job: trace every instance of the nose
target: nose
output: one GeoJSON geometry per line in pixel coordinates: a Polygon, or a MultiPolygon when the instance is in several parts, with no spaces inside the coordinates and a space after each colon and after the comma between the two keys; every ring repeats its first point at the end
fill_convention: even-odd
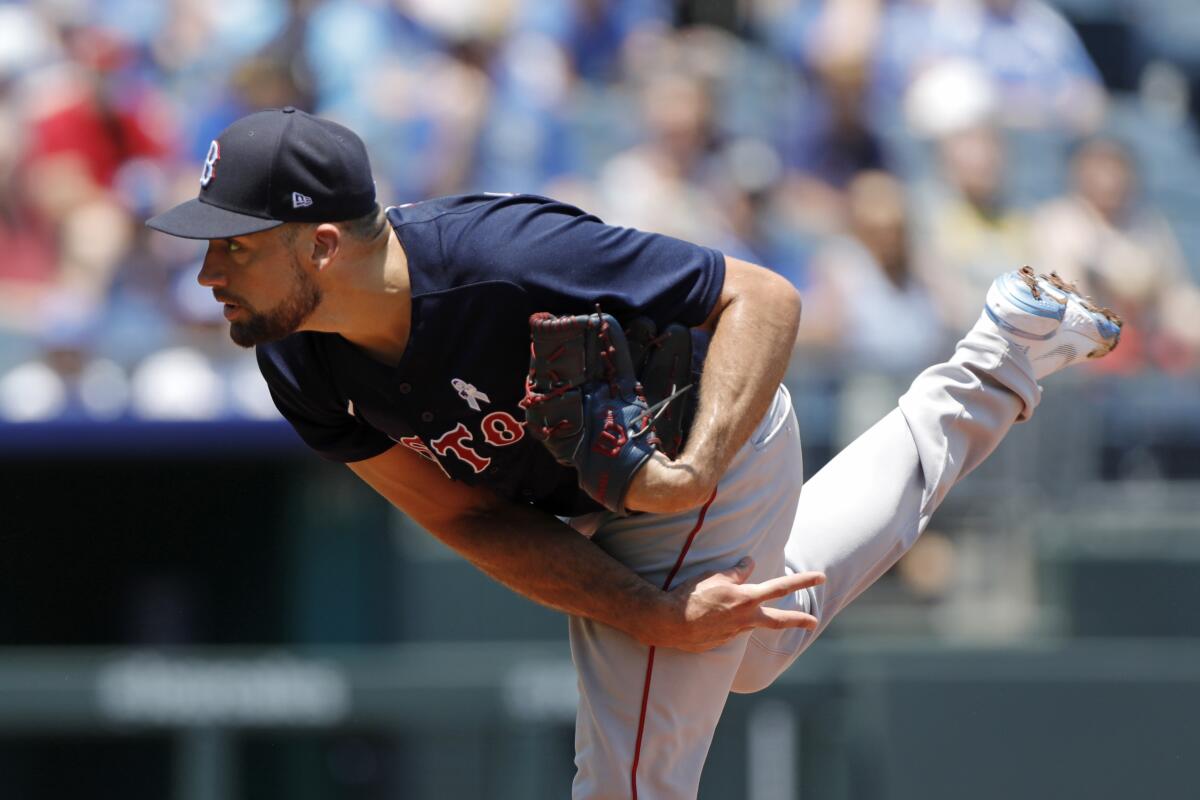
{"type": "Polygon", "coordinates": [[[219,258],[216,253],[216,248],[214,244],[210,243],[197,278],[198,282],[201,286],[212,288],[223,287],[227,284],[224,272],[219,266],[219,258]]]}

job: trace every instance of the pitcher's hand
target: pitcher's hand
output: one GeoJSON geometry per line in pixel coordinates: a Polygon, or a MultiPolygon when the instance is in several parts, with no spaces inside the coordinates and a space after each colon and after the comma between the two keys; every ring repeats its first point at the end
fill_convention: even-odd
{"type": "Polygon", "coordinates": [[[781,629],[798,627],[813,630],[819,625],[817,618],[805,612],[775,609],[764,603],[825,582],[825,575],[816,571],[783,576],[754,584],[746,583],[753,570],[753,561],[748,556],[732,568],[702,574],[669,591],[666,614],[655,627],[640,637],[644,643],[694,652],[703,652],[723,644],[742,632],[755,628],[781,629]]]}

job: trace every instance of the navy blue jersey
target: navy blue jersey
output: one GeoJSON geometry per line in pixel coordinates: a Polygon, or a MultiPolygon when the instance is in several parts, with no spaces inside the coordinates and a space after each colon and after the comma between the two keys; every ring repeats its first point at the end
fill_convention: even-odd
{"type": "Polygon", "coordinates": [[[399,365],[384,365],[337,334],[302,332],[257,348],[258,361],[276,404],[307,444],[327,458],[351,463],[374,456],[399,443],[438,465],[449,478],[488,486],[509,499],[530,502],[554,514],[571,515],[601,508],[577,488],[576,471],[558,465],[540,443],[525,435],[522,400],[530,355],[529,315],[541,311],[562,314],[592,313],[597,305],[621,321],[645,314],[662,327],[673,320],[693,328],[705,320],[715,305],[724,281],[724,257],[717,251],[664,236],[610,226],[572,206],[532,195],[467,195],[389,208],[387,216],[406,253],[412,294],[411,333],[399,365]]]}

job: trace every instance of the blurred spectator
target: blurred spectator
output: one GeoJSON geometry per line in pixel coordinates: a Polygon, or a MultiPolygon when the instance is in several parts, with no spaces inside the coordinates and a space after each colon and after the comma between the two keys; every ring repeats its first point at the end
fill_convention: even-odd
{"type": "Polygon", "coordinates": [[[712,182],[718,171],[721,141],[715,124],[712,91],[702,80],[681,72],[662,72],[648,76],[639,96],[639,108],[646,130],[646,141],[615,156],[601,168],[598,182],[599,204],[606,221],[660,232],[731,251],[739,248],[712,182]]]}
{"type": "Polygon", "coordinates": [[[1000,102],[994,83],[978,65],[963,59],[945,59],[923,71],[908,88],[904,100],[904,118],[910,132],[918,138],[937,140],[974,127],[996,126],[1000,102]]]}
{"type": "Polygon", "coordinates": [[[966,61],[975,65],[999,93],[1002,114],[998,120],[1005,127],[1052,129],[1079,132],[1095,130],[1103,118],[1106,96],[1098,71],[1071,25],[1051,6],[1041,0],[813,0],[809,2],[781,3],[759,0],[753,15],[766,40],[800,63],[814,64],[818,55],[832,53],[839,62],[858,61],[870,66],[869,101],[878,122],[893,121],[910,86],[928,70],[946,61],[966,61]]]}
{"type": "Polygon", "coordinates": [[[924,278],[929,267],[910,231],[906,196],[902,185],[893,176],[880,172],[863,172],[847,188],[847,234],[829,240],[810,261],[804,316],[797,343],[804,361],[821,352],[842,379],[837,440],[846,443],[889,410],[914,374],[944,356],[948,344],[941,316],[924,278]]]}
{"type": "Polygon", "coordinates": [[[608,221],[666,233],[714,247],[736,256],[768,263],[777,262],[776,255],[788,249],[773,222],[766,219],[782,170],[778,152],[767,141],[775,108],[759,102],[750,113],[742,96],[756,66],[742,42],[715,28],[691,27],[652,42],[653,32],[644,30],[627,54],[624,89],[637,97],[637,143],[610,157],[601,167],[595,185],[596,207],[608,221]]]}
{"type": "Polygon", "coordinates": [[[112,420],[125,413],[129,397],[128,379],[123,368],[104,354],[95,352],[95,338],[104,320],[96,306],[65,295],[56,295],[51,302],[41,303],[37,343],[40,350],[35,357],[19,364],[0,375],[0,421],[33,422],[56,420],[112,420]]]}
{"type": "Polygon", "coordinates": [[[590,207],[592,191],[584,184],[597,164],[636,139],[635,124],[626,112],[630,51],[643,41],[666,42],[671,8],[662,0],[638,0],[620,3],[585,0],[545,3],[522,0],[510,31],[498,45],[489,70],[494,89],[481,140],[478,174],[482,187],[512,191],[542,191],[590,207]]]}
{"type": "Polygon", "coordinates": [[[161,92],[136,74],[134,49],[110,31],[61,21],[56,31],[61,61],[33,65],[13,80],[9,103],[0,102],[0,118],[14,114],[23,135],[12,138],[18,148],[0,155],[0,181],[14,192],[0,202],[5,217],[0,233],[24,257],[6,277],[23,279],[22,291],[13,293],[23,307],[12,309],[15,325],[36,326],[50,303],[80,304],[101,307],[117,271],[130,252],[134,223],[123,193],[128,187],[127,171],[166,156],[171,130],[161,92]]]}
{"type": "Polygon", "coordinates": [[[1052,128],[1075,132],[1095,131],[1103,118],[1106,96],[1099,73],[1075,31],[1059,13],[1042,0],[903,0],[893,5],[883,29],[885,40],[880,46],[885,71],[900,78],[905,86],[915,80],[924,70],[944,60],[964,59],[976,64],[997,88],[1002,125],[1020,128],[1052,128]]]}
{"type": "Polygon", "coordinates": [[[18,120],[15,105],[0,89],[0,251],[5,255],[0,261],[0,327],[30,333],[36,324],[36,310],[39,298],[54,281],[56,269],[54,234],[49,225],[35,213],[19,183],[20,154],[24,143],[23,130],[18,120]]]}
{"type": "Polygon", "coordinates": [[[800,68],[810,81],[793,139],[784,143],[784,157],[792,176],[787,183],[797,214],[797,223],[818,232],[835,232],[843,223],[846,187],[860,171],[887,169],[883,142],[875,130],[868,101],[872,46],[878,26],[876,3],[830,0],[811,24],[800,68]]]}
{"type": "Polygon", "coordinates": [[[470,154],[477,163],[471,186],[502,191],[539,191],[546,182],[562,176],[578,173],[584,165],[581,159],[581,132],[573,124],[580,90],[572,75],[569,55],[560,44],[540,33],[523,31],[506,38],[490,62],[491,85],[488,106],[480,108],[478,152],[470,154]]]}
{"type": "Polygon", "coordinates": [[[609,82],[619,78],[623,50],[630,36],[643,35],[649,31],[661,32],[667,28],[671,19],[671,4],[665,0],[632,0],[616,3],[605,0],[563,0],[549,4],[538,0],[522,0],[516,28],[525,33],[544,36],[568,55],[570,69],[573,74],[588,82],[609,82]]]}
{"type": "Polygon", "coordinates": [[[981,124],[948,134],[937,142],[939,165],[938,178],[925,188],[922,206],[924,213],[920,235],[930,252],[932,268],[930,287],[936,294],[943,313],[952,330],[966,330],[979,315],[979,301],[997,275],[1024,264],[1028,254],[1028,222],[1025,214],[1008,203],[1004,194],[1006,156],[1002,132],[988,125],[981,124]]]}
{"type": "Polygon", "coordinates": [[[946,344],[942,320],[925,280],[930,267],[918,264],[924,257],[910,233],[905,189],[896,178],[884,172],[863,172],[847,186],[847,234],[830,240],[811,260],[804,318],[799,335],[798,346],[834,350],[851,371],[866,370],[909,378],[942,354],[946,344]]]}
{"type": "Polygon", "coordinates": [[[1127,324],[1122,335],[1122,344],[1105,370],[1133,372],[1148,365],[1175,372],[1193,365],[1200,351],[1200,291],[1190,280],[1176,239],[1163,216],[1138,200],[1136,167],[1129,149],[1114,139],[1093,139],[1080,146],[1072,161],[1072,183],[1070,193],[1039,208],[1033,224],[1033,244],[1038,269],[1056,271],[1123,316],[1127,324]]]}
{"type": "Polygon", "coordinates": [[[805,117],[796,142],[791,144],[788,154],[791,165],[807,178],[820,182],[829,190],[842,191],[860,171],[885,169],[884,145],[869,123],[865,101],[867,67],[866,63],[827,61],[814,66],[813,75],[817,81],[809,96],[805,117]]]}
{"type": "Polygon", "coordinates": [[[34,168],[53,161],[48,170],[79,170],[83,173],[74,179],[86,190],[111,188],[123,163],[136,158],[160,158],[168,153],[173,132],[162,93],[152,84],[140,79],[132,70],[136,56],[129,45],[99,28],[66,28],[62,32],[69,60],[30,76],[29,135],[27,158],[34,168]]]}
{"type": "Polygon", "coordinates": [[[407,200],[461,191],[472,184],[476,173],[479,139],[491,105],[493,88],[486,71],[497,42],[499,19],[493,13],[470,19],[470,4],[448,4],[441,12],[434,4],[406,2],[404,12],[385,4],[364,4],[335,0],[318,5],[308,20],[307,42],[318,92],[314,112],[340,120],[360,133],[370,150],[376,175],[382,179],[379,196],[407,200]]]}
{"type": "Polygon", "coordinates": [[[37,325],[36,310],[40,297],[55,278],[54,232],[46,222],[36,214],[23,184],[21,167],[28,137],[25,125],[22,90],[26,75],[61,56],[56,32],[38,15],[21,5],[1,5],[0,10],[0,249],[6,256],[0,260],[0,331],[31,333],[37,325]]]}

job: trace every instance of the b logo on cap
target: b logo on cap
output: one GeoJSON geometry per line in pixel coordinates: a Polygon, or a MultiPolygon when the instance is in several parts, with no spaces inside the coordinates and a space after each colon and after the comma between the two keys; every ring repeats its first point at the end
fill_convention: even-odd
{"type": "Polygon", "coordinates": [[[213,140],[208,150],[204,163],[200,180],[201,187],[205,187],[212,181],[215,176],[215,168],[216,162],[220,160],[220,150],[218,140],[213,140]]]}

